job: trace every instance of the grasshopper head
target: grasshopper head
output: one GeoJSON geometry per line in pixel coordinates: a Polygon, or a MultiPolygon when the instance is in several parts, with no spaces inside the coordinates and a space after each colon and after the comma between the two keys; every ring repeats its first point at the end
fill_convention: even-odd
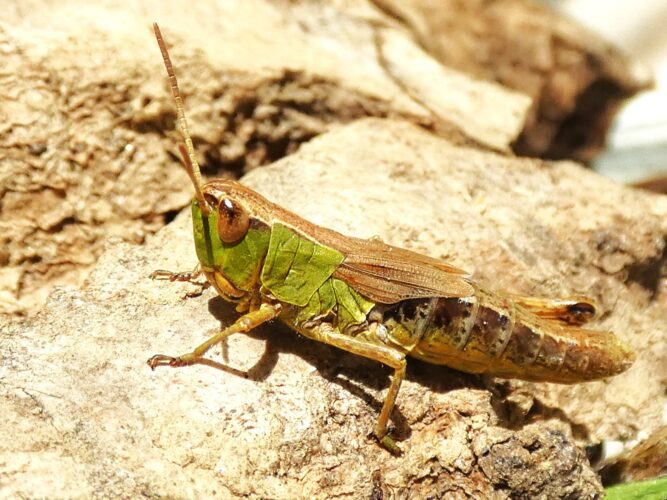
{"type": "Polygon", "coordinates": [[[154,22],[154,31],[165,65],[176,104],[177,112],[177,127],[183,139],[179,147],[185,169],[191,179],[195,193],[192,205],[193,225],[195,244],[199,261],[208,278],[223,296],[231,300],[239,300],[256,286],[259,269],[268,248],[270,232],[267,225],[263,223],[256,206],[268,202],[252,191],[233,181],[219,179],[203,184],[192,141],[189,133],[185,116],[183,102],[167,49],[157,24],[154,22]]]}
{"type": "Polygon", "coordinates": [[[270,228],[253,198],[262,198],[257,194],[234,181],[218,179],[205,184],[201,190],[202,201],[195,198],[192,204],[193,230],[196,250],[201,266],[223,297],[238,297],[256,288],[260,268],[268,249],[270,237],[270,228]]]}

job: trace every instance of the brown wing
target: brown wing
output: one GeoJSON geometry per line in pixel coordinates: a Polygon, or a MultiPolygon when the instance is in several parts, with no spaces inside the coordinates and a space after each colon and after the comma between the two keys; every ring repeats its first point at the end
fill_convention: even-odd
{"type": "Polygon", "coordinates": [[[474,293],[468,273],[430,257],[372,240],[361,240],[349,238],[347,242],[349,246],[345,250],[346,258],[333,275],[343,279],[359,293],[376,302],[389,304],[412,298],[445,297],[467,297],[474,293]]]}

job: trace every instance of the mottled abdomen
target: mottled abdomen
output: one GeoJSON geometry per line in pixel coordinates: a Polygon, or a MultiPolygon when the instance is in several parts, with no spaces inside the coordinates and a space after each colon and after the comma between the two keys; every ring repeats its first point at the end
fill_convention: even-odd
{"type": "Polygon", "coordinates": [[[387,327],[389,341],[403,347],[409,355],[434,364],[442,364],[461,371],[472,373],[483,373],[498,377],[564,383],[573,383],[603,378],[617,374],[627,369],[635,359],[632,351],[612,333],[587,330],[540,318],[513,302],[510,298],[496,295],[477,289],[475,296],[464,298],[442,298],[406,301],[385,311],[383,323],[387,327]]]}

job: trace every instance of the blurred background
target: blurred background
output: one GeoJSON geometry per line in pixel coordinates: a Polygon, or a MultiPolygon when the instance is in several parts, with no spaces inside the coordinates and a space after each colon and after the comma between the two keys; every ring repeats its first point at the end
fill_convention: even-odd
{"type": "Polygon", "coordinates": [[[608,139],[607,149],[593,161],[594,168],[604,175],[621,182],[641,184],[656,190],[667,192],[667,28],[667,3],[663,0],[646,0],[639,2],[624,0],[564,0],[548,2],[618,46],[634,61],[643,66],[642,70],[650,72],[654,78],[654,88],[643,92],[628,101],[616,118],[608,139]]]}

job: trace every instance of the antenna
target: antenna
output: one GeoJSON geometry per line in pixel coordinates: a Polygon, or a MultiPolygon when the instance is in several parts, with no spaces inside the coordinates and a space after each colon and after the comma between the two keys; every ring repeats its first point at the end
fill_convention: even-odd
{"type": "Polygon", "coordinates": [[[196,157],[192,141],[188,129],[185,115],[183,102],[178,85],[169,54],[164,41],[160,30],[158,24],[154,22],[153,27],[157,42],[159,46],[167,73],[174,98],[176,103],[177,115],[177,127],[181,135],[185,145],[179,143],[179,150],[183,159],[184,166],[195,188],[195,196],[204,215],[207,216],[210,214],[210,208],[203,195],[200,169],[196,157]]]}

